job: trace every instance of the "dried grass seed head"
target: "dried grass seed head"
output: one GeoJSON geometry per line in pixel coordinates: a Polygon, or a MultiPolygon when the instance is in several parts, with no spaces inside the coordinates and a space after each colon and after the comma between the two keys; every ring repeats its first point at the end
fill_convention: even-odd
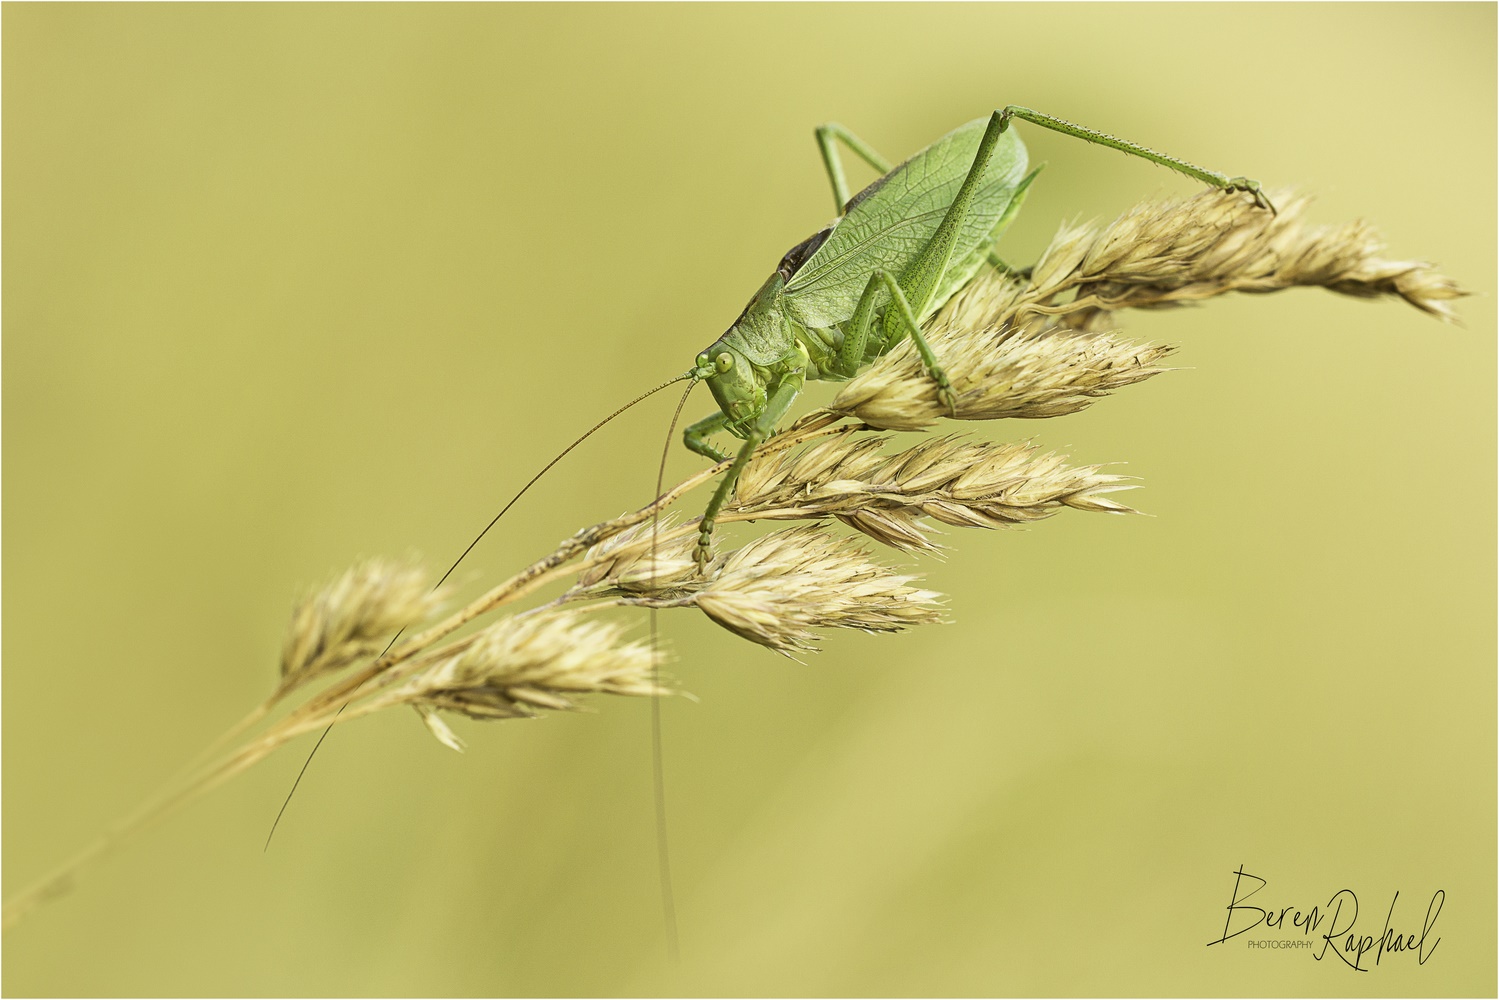
{"type": "Polygon", "coordinates": [[[1425,262],[1386,260],[1383,240],[1366,222],[1313,226],[1304,219],[1309,197],[1275,191],[1276,216],[1255,208],[1248,199],[1209,191],[1187,199],[1137,205],[1106,226],[1088,225],[1063,229],[1034,268],[1023,308],[1068,316],[1073,325],[1090,326],[1108,312],[1124,308],[1153,308],[1200,300],[1233,291],[1268,292],[1299,286],[1320,286],[1344,294],[1365,297],[1395,295],[1422,310],[1450,322],[1455,318],[1448,302],[1468,294],[1425,262]],[[1075,295],[1071,302],[1058,301],[1066,292],[1075,295]]]}
{"type": "Polygon", "coordinates": [[[695,588],[701,582],[693,556],[696,536],[667,537],[675,526],[676,516],[668,514],[656,526],[646,522],[624,530],[587,550],[582,558],[586,568],[579,573],[576,585],[569,594],[574,597],[598,597],[613,594],[660,597],[695,588]],[[651,555],[653,540],[656,547],[654,563],[651,555]]]}
{"type": "Polygon", "coordinates": [[[744,471],[731,510],[781,520],[835,517],[880,542],[904,550],[935,550],[922,517],[961,527],[1001,527],[1038,521],[1066,508],[1113,513],[1133,512],[1109,495],[1133,487],[1121,476],[1101,472],[1098,466],[1072,466],[1061,456],[1024,443],[998,444],[951,436],[925,441],[892,455],[881,454],[887,437],[871,435],[824,440],[800,453],[783,453],[756,457],[744,471]]]}
{"type": "Polygon", "coordinates": [[[715,622],[738,635],[787,655],[815,649],[816,628],[851,628],[869,632],[891,632],[940,620],[939,594],[908,585],[915,577],[902,575],[870,559],[867,547],[850,538],[834,536],[819,525],[806,525],[769,534],[731,553],[715,578],[692,601],[715,622]]]}
{"type": "Polygon", "coordinates": [[[446,592],[433,590],[427,570],[414,564],[374,558],[353,567],[301,600],[294,608],[284,644],[281,665],[283,689],[342,668],[364,657],[378,654],[392,635],[428,618],[440,607],[446,592]]]}
{"type": "Polygon", "coordinates": [[[458,652],[434,658],[432,663],[410,679],[378,699],[380,706],[407,702],[421,709],[445,709],[481,719],[510,718],[532,715],[534,709],[575,710],[577,696],[594,693],[650,697],[670,693],[653,680],[653,655],[648,643],[624,640],[624,624],[595,618],[580,611],[557,611],[505,617],[464,642],[458,652]]]}
{"type": "MultiPolygon", "coordinates": [[[[1131,341],[1112,333],[1079,331],[1054,322],[1031,322],[1018,329],[1003,323],[964,327],[950,322],[934,328],[927,337],[951,382],[956,401],[956,420],[986,420],[1002,418],[1041,419],[1078,412],[1112,392],[1167,370],[1161,363],[1175,348],[1131,341]]],[[[937,396],[936,389],[913,345],[907,340],[843,386],[829,408],[882,430],[922,430],[950,415],[937,396]]],[[[962,304],[970,308],[983,305],[981,290],[998,286],[983,279],[962,304]]]]}

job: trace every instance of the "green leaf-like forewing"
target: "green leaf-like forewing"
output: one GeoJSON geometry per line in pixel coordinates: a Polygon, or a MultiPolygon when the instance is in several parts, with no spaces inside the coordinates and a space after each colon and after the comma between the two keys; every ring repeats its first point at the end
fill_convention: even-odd
{"type": "MultiPolygon", "coordinates": [[[[850,318],[873,270],[883,268],[898,279],[935,233],[971,167],[988,121],[987,117],[964,124],[916,154],[856,196],[825,242],[793,275],[786,288],[786,309],[807,327],[826,328],[850,318]]],[[[959,260],[986,243],[1025,172],[1027,156],[1023,145],[1012,128],[1001,135],[954,246],[952,260],[959,260]]]]}

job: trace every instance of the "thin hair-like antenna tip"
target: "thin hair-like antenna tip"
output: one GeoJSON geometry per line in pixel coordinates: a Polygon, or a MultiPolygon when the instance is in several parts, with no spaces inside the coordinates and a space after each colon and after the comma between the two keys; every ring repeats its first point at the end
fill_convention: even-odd
{"type": "MultiPolygon", "coordinates": [[[[679,939],[674,894],[671,873],[665,787],[662,721],[660,697],[651,699],[653,785],[655,805],[659,877],[668,959],[673,965],[679,961],[679,939]]],[[[666,466],[675,429],[687,399],[701,377],[694,377],[677,404],[664,444],[655,487],[655,495],[658,499],[662,493],[666,466]]],[[[649,612],[652,683],[653,688],[660,689],[660,664],[658,634],[657,609],[652,607],[649,612]]],[[[660,507],[652,511],[651,534],[651,587],[654,592],[658,559],[657,544],[660,522],[660,507]]],[[[696,368],[687,375],[698,376],[696,368]]]]}

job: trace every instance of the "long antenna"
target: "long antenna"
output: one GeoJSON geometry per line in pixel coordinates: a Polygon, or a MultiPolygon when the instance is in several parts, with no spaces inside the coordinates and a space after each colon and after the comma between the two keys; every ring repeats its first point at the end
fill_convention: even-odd
{"type": "MultiPolygon", "coordinates": [[[[661,697],[651,697],[652,749],[653,779],[660,887],[669,959],[674,965],[679,959],[679,941],[670,864],[665,789],[661,697]]],[[[696,383],[695,379],[683,393],[674,413],[663,450],[654,494],[657,499],[662,495],[666,465],[675,429],[688,396],[696,383]]],[[[659,690],[660,664],[658,637],[657,608],[651,607],[649,611],[650,642],[652,671],[652,688],[659,690]]],[[[661,510],[658,506],[652,514],[651,555],[651,591],[655,591],[658,558],[657,543],[661,510]]]]}
{"type": "MultiPolygon", "coordinates": [[[[434,590],[445,582],[480,541],[530,488],[563,458],[601,428],[630,408],[672,384],[699,377],[699,372],[694,368],[661,384],[631,400],[597,423],[569,445],[529,480],[474,538],[437,582],[434,586],[434,590]]],[[[267,850],[279,824],[309,765],[347,705],[347,702],[323,731],[303,764],[272,824],[263,850],[267,850]]],[[[403,632],[403,628],[391,640],[381,655],[389,651],[403,632]]]]}

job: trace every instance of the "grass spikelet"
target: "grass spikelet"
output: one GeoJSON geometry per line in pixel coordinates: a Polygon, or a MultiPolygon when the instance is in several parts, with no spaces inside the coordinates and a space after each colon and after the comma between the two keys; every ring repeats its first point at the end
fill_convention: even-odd
{"type": "Polygon", "coordinates": [[[1061,457],[1028,444],[996,444],[950,436],[924,442],[890,456],[880,454],[884,436],[823,441],[800,455],[773,455],[752,463],[745,471],[733,511],[766,519],[813,519],[833,516],[885,544],[905,550],[934,550],[920,519],[925,515],[952,526],[993,528],[1029,523],[1049,517],[1065,507],[1096,512],[1127,513],[1133,510],[1107,496],[1132,487],[1120,476],[1101,472],[1098,466],[1071,466],[1061,457]]]}
{"type": "Polygon", "coordinates": [[[422,711],[425,719],[433,709],[454,712],[478,719],[504,719],[533,715],[537,709],[576,710],[578,696],[596,693],[645,697],[667,693],[652,682],[651,650],[645,642],[623,640],[624,623],[587,618],[583,611],[564,611],[504,617],[461,645],[459,651],[438,657],[408,680],[370,703],[365,710],[375,711],[393,704],[408,703],[422,711]]]}
{"type": "Polygon", "coordinates": [[[735,634],[790,656],[799,651],[815,651],[816,629],[856,629],[868,632],[892,632],[941,620],[937,593],[908,586],[915,577],[901,575],[870,559],[867,547],[849,538],[831,535],[816,525],[805,525],[769,534],[731,553],[716,577],[690,600],[711,619],[735,634]]]}
{"type": "Polygon", "coordinates": [[[317,591],[311,592],[294,607],[286,636],[281,662],[282,689],[286,690],[379,653],[392,635],[430,617],[440,606],[446,593],[433,590],[425,568],[373,558],[348,570],[317,591]]]}
{"type": "MultiPolygon", "coordinates": [[[[952,383],[957,403],[956,420],[986,420],[1002,418],[1042,419],[1077,412],[1115,390],[1142,381],[1165,370],[1160,363],[1175,349],[1164,345],[1134,343],[1113,333],[1079,331],[1055,322],[1032,322],[1018,329],[1002,323],[982,326],[976,330],[952,324],[934,329],[928,337],[952,383]]],[[[907,341],[844,386],[829,408],[883,430],[922,430],[950,415],[938,399],[933,381],[927,377],[915,348],[907,341]]],[[[1002,295],[1002,285],[986,281],[985,286],[1002,295]]]]}
{"type": "Polygon", "coordinates": [[[571,599],[622,594],[664,596],[698,584],[696,566],[692,554],[694,539],[685,535],[671,535],[676,518],[669,516],[662,519],[656,530],[667,540],[658,544],[653,567],[650,549],[653,527],[649,522],[627,529],[590,548],[583,556],[585,568],[578,574],[576,586],[568,592],[571,599]]]}

